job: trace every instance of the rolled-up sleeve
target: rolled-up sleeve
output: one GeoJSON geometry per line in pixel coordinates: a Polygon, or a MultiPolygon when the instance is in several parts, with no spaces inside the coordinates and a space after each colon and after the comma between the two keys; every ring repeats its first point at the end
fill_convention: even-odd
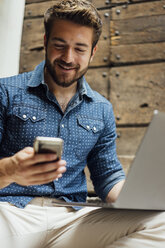
{"type": "Polygon", "coordinates": [[[88,157],[87,164],[91,175],[91,179],[93,183],[96,194],[97,194],[104,202],[109,192],[115,184],[124,179],[125,178],[125,174],[124,172],[121,164],[117,157],[116,148],[116,127],[114,115],[113,110],[111,103],[104,105],[103,115],[104,123],[104,128],[100,134],[99,139],[90,153],[88,157]]]}

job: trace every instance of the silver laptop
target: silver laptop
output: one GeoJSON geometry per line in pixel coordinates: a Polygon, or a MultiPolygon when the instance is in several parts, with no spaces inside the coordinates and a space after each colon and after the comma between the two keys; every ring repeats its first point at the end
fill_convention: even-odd
{"type": "Polygon", "coordinates": [[[78,203],[74,202],[70,203],[59,202],[60,205],[81,206],[102,207],[106,208],[125,209],[153,210],[165,210],[165,114],[154,110],[154,114],[151,122],[147,130],[128,173],[125,183],[115,203],[104,203],[98,200],[95,202],[94,200],[84,203],[78,203]]]}

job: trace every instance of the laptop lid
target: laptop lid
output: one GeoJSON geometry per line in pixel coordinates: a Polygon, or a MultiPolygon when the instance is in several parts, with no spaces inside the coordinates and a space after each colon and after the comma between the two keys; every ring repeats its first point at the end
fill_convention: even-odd
{"type": "Polygon", "coordinates": [[[130,167],[126,181],[122,189],[116,202],[115,203],[115,207],[120,208],[132,209],[161,210],[165,210],[165,113],[154,111],[153,118],[145,134],[131,167],[130,167]]]}
{"type": "Polygon", "coordinates": [[[165,114],[154,110],[154,114],[151,122],[146,132],[137,152],[134,160],[130,168],[123,187],[116,202],[114,203],[104,203],[97,200],[84,203],[68,202],[65,203],[62,201],[55,202],[56,205],[75,206],[83,206],[100,207],[122,209],[128,209],[151,210],[165,210],[165,114]]]}

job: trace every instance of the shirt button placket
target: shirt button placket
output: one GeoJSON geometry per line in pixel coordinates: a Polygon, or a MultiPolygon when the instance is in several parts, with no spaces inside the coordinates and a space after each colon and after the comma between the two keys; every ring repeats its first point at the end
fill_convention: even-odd
{"type": "Polygon", "coordinates": [[[60,125],[60,133],[59,134],[61,138],[64,138],[66,135],[66,130],[67,132],[66,127],[66,125],[62,122],[60,125]]]}

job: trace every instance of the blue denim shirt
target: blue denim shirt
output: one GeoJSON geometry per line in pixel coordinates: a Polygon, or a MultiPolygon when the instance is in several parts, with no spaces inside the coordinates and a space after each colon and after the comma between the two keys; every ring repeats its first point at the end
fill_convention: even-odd
{"type": "Polygon", "coordinates": [[[42,196],[60,198],[70,201],[86,201],[87,193],[87,188],[84,170],[86,163],[89,168],[96,193],[105,201],[107,194],[114,185],[125,177],[123,170],[120,163],[117,158],[115,141],[116,137],[116,131],[114,115],[111,103],[98,93],[92,90],[83,77],[78,83],[78,90],[76,94],[69,103],[65,113],[63,113],[55,97],[49,90],[47,86],[44,82],[44,61],[36,67],[34,71],[7,78],[0,79],[0,158],[10,156],[27,146],[33,146],[34,137],[38,136],[61,137],[64,141],[64,150],[62,158],[67,161],[67,170],[59,180],[43,185],[27,186],[23,186],[13,183],[6,187],[0,190],[0,201],[6,201],[11,203],[18,207],[24,208],[33,197],[42,196]]]}

